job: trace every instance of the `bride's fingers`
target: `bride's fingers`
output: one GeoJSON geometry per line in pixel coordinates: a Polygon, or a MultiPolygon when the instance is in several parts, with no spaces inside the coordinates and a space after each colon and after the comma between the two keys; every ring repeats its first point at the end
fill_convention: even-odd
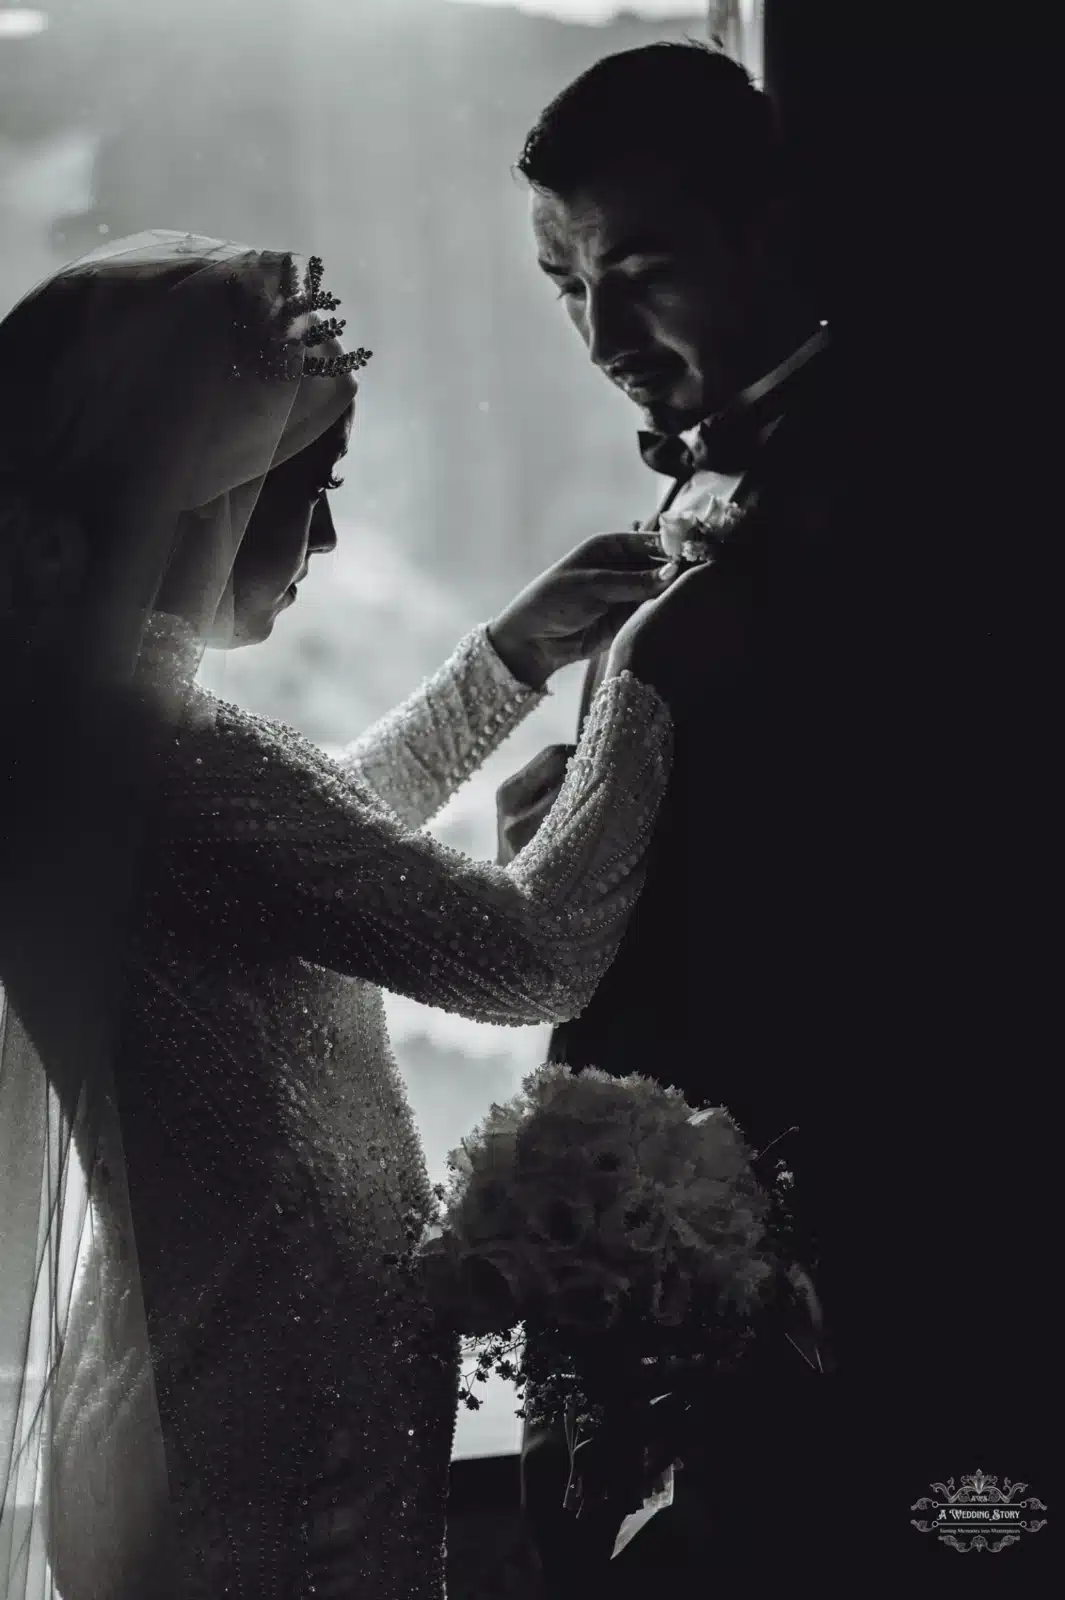
{"type": "Polygon", "coordinates": [[[691,564],[671,563],[667,570],[672,570],[676,579],[675,588],[696,587],[710,583],[715,584],[719,581],[712,561],[701,561],[691,564]]]}
{"type": "Polygon", "coordinates": [[[646,611],[648,617],[664,609],[672,612],[674,608],[688,604],[696,604],[695,591],[708,585],[717,587],[717,578],[711,563],[702,563],[694,565],[671,563],[662,569],[662,577],[642,609],[646,611]]]}
{"type": "Polygon", "coordinates": [[[598,567],[621,568],[641,567],[656,558],[661,559],[662,549],[659,535],[632,531],[624,533],[596,535],[579,548],[582,560],[598,567]]]}
{"type": "Polygon", "coordinates": [[[627,601],[636,604],[661,591],[664,585],[663,572],[667,570],[661,563],[622,571],[604,568],[582,569],[572,575],[572,587],[593,602],[615,603],[627,601]]]}
{"type": "MultiPolygon", "coordinates": [[[[623,611],[630,613],[645,603],[659,598],[671,584],[674,574],[669,574],[668,569],[661,565],[625,572],[597,570],[574,574],[569,589],[573,620],[577,624],[582,612],[587,628],[599,628],[604,617],[623,611]]],[[[563,609],[559,617],[566,616],[563,609]]]]}
{"type": "Polygon", "coordinates": [[[613,605],[578,635],[578,645],[586,656],[596,654],[607,647],[627,621],[645,606],[652,605],[658,596],[649,597],[645,594],[637,599],[613,605]]]}

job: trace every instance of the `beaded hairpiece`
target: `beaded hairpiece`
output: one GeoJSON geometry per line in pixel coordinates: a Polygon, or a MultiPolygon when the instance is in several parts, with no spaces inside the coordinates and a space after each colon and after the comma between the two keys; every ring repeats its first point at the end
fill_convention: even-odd
{"type": "MultiPolygon", "coordinates": [[[[309,259],[301,290],[293,257],[288,256],[283,263],[281,285],[283,298],[282,313],[290,325],[299,319],[321,311],[335,312],[340,303],[339,298],[321,289],[324,267],[321,258],[313,256],[309,259]]],[[[339,376],[364,367],[372,356],[372,351],[361,348],[331,358],[303,357],[302,372],[308,376],[339,376]]],[[[299,341],[310,348],[339,337],[346,325],[346,321],[330,317],[309,322],[299,335],[299,341]]]]}

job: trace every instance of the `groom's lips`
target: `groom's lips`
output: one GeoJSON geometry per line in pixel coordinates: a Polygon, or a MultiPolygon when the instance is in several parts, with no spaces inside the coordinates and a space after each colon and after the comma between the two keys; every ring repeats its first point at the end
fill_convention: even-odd
{"type": "Polygon", "coordinates": [[[611,373],[614,383],[633,399],[652,398],[661,394],[670,383],[669,374],[662,366],[655,367],[629,368],[614,369],[611,373]]]}

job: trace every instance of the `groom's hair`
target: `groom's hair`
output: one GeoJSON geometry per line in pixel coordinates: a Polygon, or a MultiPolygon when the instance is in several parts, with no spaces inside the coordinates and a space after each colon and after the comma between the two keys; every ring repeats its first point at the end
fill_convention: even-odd
{"type": "Polygon", "coordinates": [[[648,160],[673,172],[689,194],[727,224],[757,213],[782,191],[785,181],[785,164],[772,105],[742,66],[718,48],[697,41],[661,42],[605,57],[579,76],[548,105],[529,134],[515,169],[535,188],[565,199],[599,179],[648,160]]]}

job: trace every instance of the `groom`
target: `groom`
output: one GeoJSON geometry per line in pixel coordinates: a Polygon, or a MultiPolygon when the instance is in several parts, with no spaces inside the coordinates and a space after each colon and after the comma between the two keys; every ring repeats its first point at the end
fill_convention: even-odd
{"type": "MultiPolygon", "coordinates": [[[[518,167],[528,183],[538,260],[598,370],[632,399],[643,419],[639,443],[667,521],[716,497],[744,509],[747,521],[718,563],[719,586],[638,671],[666,695],[675,719],[676,761],[644,892],[616,961],[583,1016],[555,1032],[551,1055],[573,1067],[647,1073],[701,1103],[726,1104],[757,1151],[772,1143],[794,1173],[803,1253],[818,1286],[838,1359],[847,1360],[850,1307],[843,1271],[840,1129],[856,1120],[855,1042],[867,1034],[868,841],[856,744],[864,716],[862,667],[872,636],[865,529],[878,484],[864,434],[859,371],[805,279],[771,105],[730,58],[698,44],[659,44],[603,59],[556,97],[529,135],[518,167]]],[[[722,1396],[715,1447],[677,1474],[676,1499],[612,1562],[613,1527],[576,1522],[560,1509],[569,1464],[560,1432],[528,1427],[523,1444],[523,1501],[552,1600],[602,1585],[609,1596],[681,1591],[672,1581],[694,1561],[717,1579],[742,1576],[750,1593],[796,1566],[795,1540],[809,1539],[812,1487],[834,1469],[826,1417],[833,1380],[812,1376],[782,1350],[780,1401],[722,1396]],[[815,1437],[829,1458],[819,1467],[815,1437]]],[[[569,748],[551,747],[499,790],[499,853],[505,862],[532,837],[556,796],[569,748]]],[[[588,669],[582,718],[600,677],[602,661],[588,669]]]]}

